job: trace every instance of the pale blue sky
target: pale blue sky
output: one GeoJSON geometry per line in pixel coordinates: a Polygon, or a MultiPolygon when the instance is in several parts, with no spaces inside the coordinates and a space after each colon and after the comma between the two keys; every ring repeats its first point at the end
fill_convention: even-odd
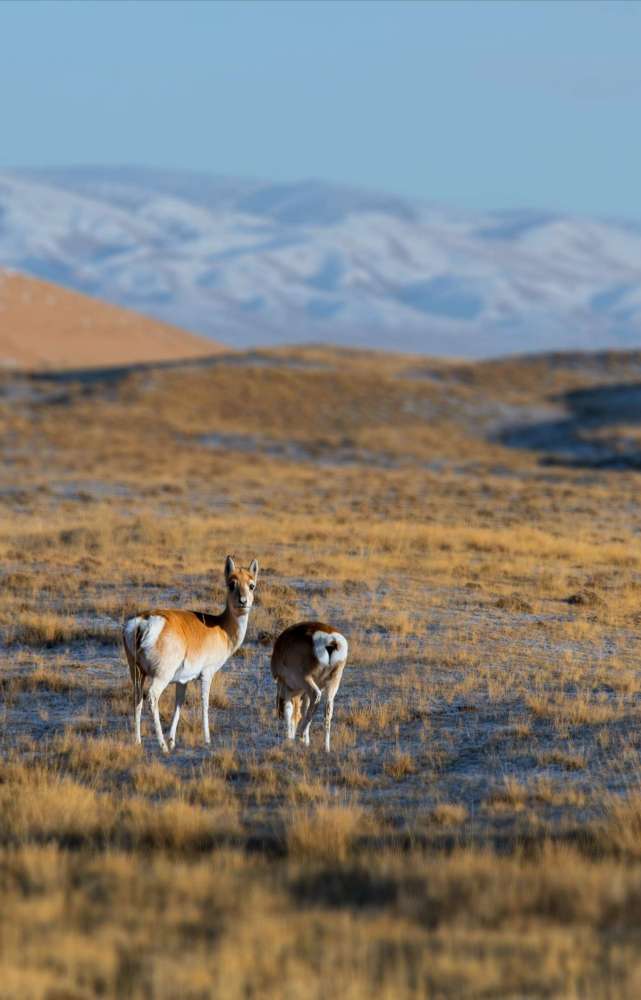
{"type": "Polygon", "coordinates": [[[641,218],[641,4],[636,2],[445,2],[239,2],[61,2],[0,2],[0,165],[125,164],[183,167],[210,172],[285,180],[316,178],[356,184],[469,208],[537,207],[641,218]]]}

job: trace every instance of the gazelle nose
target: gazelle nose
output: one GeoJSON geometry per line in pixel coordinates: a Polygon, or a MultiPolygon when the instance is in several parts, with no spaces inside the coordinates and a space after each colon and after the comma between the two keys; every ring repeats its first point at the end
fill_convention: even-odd
{"type": "Polygon", "coordinates": [[[245,597],[241,597],[240,599],[240,603],[243,607],[244,606],[247,604],[247,598],[245,597]]]}

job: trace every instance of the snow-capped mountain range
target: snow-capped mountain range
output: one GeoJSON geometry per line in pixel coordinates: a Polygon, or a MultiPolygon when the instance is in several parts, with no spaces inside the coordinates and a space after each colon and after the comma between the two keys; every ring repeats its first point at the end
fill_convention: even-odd
{"type": "Polygon", "coordinates": [[[316,182],[282,184],[142,168],[82,168],[0,171],[0,265],[38,276],[210,336],[235,347],[289,342],[320,341],[447,355],[481,356],[538,350],[638,346],[641,341],[641,224],[529,211],[465,213],[377,193],[316,182]]]}

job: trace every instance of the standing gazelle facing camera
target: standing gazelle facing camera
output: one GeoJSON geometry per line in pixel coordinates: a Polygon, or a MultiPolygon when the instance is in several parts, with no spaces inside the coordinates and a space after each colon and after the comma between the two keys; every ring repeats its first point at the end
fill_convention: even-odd
{"type": "Polygon", "coordinates": [[[229,555],[224,568],[227,597],[225,610],[217,615],[186,610],[156,610],[133,615],[124,624],[123,639],[133,685],[135,736],[136,743],[141,743],[141,721],[144,679],[150,678],[147,696],[159,745],[164,752],[168,751],[159,716],[159,698],[169,684],[176,684],[175,707],[169,731],[169,748],[174,748],[180,712],[185,699],[186,687],[190,681],[199,679],[201,688],[203,733],[205,745],[210,743],[209,718],[209,696],[213,676],[240,646],[244,639],[258,575],[258,562],[254,559],[248,569],[237,568],[229,555]]]}
{"type": "Polygon", "coordinates": [[[326,692],[325,719],[325,750],[329,751],[334,699],[340,684],[348,653],[348,643],[344,636],[328,625],[317,622],[303,622],[287,628],[276,640],[271,658],[271,672],[277,683],[277,709],[279,717],[285,719],[287,738],[293,740],[302,714],[301,740],[308,746],[310,725],[323,693],[326,692]]]}

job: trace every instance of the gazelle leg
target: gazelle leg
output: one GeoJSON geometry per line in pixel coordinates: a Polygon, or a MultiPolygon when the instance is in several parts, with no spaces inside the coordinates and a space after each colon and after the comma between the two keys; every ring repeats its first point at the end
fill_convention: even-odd
{"type": "Polygon", "coordinates": [[[173,750],[176,740],[176,734],[182,706],[184,704],[186,693],[186,684],[177,683],[175,686],[175,706],[169,733],[169,748],[173,750]]]}
{"type": "Polygon", "coordinates": [[[338,668],[327,687],[326,692],[327,700],[325,708],[325,717],[324,721],[325,733],[325,750],[329,753],[330,747],[331,729],[331,725],[333,714],[334,699],[340,685],[345,664],[343,662],[338,668]]]}
{"type": "Polygon", "coordinates": [[[325,706],[324,727],[325,751],[329,753],[330,747],[331,724],[333,713],[334,694],[328,698],[325,706]]]}
{"type": "MultiPolygon", "coordinates": [[[[305,717],[309,709],[310,703],[309,695],[305,693],[301,698],[301,722],[305,717]]],[[[309,725],[307,728],[301,732],[301,740],[305,745],[309,745],[309,725]]]]}
{"type": "Polygon", "coordinates": [[[140,745],[142,741],[141,736],[141,720],[143,701],[142,683],[140,689],[136,691],[136,699],[134,707],[134,716],[135,742],[140,745]]]}
{"type": "Polygon", "coordinates": [[[159,745],[164,752],[168,752],[168,748],[164,736],[161,723],[159,711],[159,697],[167,686],[167,682],[163,679],[156,677],[152,681],[148,691],[147,697],[154,721],[155,730],[159,745]]]}
{"type": "Polygon", "coordinates": [[[141,718],[144,695],[143,691],[144,683],[144,676],[138,665],[127,649],[127,656],[132,683],[133,693],[134,723],[134,733],[135,743],[141,744],[141,718]]]}
{"type": "Polygon", "coordinates": [[[202,714],[203,732],[204,744],[210,745],[209,710],[209,699],[211,686],[213,678],[213,674],[201,674],[201,702],[202,714]]]}
{"type": "Polygon", "coordinates": [[[286,731],[286,738],[292,741],[295,737],[294,708],[291,695],[287,694],[284,701],[284,715],[286,731]]]}
{"type": "Polygon", "coordinates": [[[309,743],[309,731],[311,722],[322,696],[321,690],[312,678],[306,678],[307,689],[306,694],[308,701],[307,710],[303,718],[303,727],[301,735],[301,739],[307,746],[309,743]]]}

